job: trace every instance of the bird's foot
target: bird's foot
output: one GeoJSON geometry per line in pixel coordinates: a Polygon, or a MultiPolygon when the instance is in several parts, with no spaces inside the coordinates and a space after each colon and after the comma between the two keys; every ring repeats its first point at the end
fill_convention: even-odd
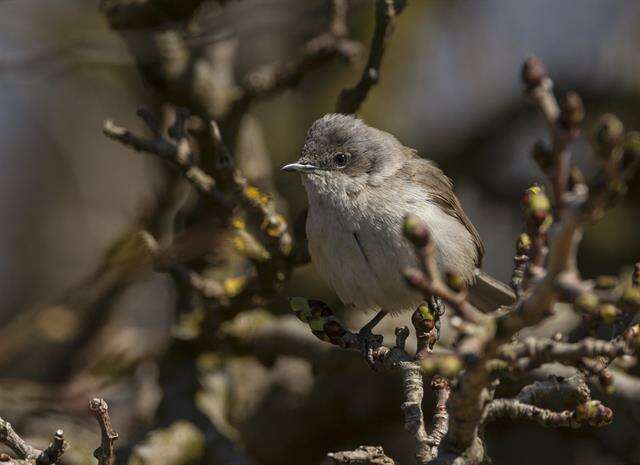
{"type": "Polygon", "coordinates": [[[362,327],[358,333],[358,335],[361,341],[362,352],[366,362],[375,371],[376,367],[374,355],[377,349],[382,346],[383,336],[372,332],[373,328],[388,314],[385,311],[381,310],[367,323],[362,327]]]}
{"type": "Polygon", "coordinates": [[[361,340],[362,353],[369,367],[377,372],[375,356],[375,351],[382,346],[383,339],[383,335],[374,334],[369,331],[367,333],[363,333],[359,332],[358,334],[361,340]]]}

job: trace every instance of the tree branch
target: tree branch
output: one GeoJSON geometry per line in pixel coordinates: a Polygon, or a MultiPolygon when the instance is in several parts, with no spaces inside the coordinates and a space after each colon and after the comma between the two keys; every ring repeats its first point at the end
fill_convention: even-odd
{"type": "Polygon", "coordinates": [[[382,447],[364,446],[360,446],[357,450],[329,453],[327,456],[334,465],[344,464],[357,465],[394,465],[396,462],[385,454],[382,447]]]}
{"type": "Polygon", "coordinates": [[[98,465],[112,465],[114,460],[114,442],[118,439],[118,435],[113,429],[108,411],[108,405],[103,399],[95,398],[89,402],[89,409],[96,419],[101,429],[101,445],[94,452],[94,456],[98,461],[98,465]]]}
{"type": "Polygon", "coordinates": [[[358,82],[354,87],[343,89],[339,96],[336,106],[336,112],[339,113],[351,114],[356,113],[366,98],[371,88],[379,81],[381,63],[388,42],[393,30],[393,23],[397,15],[400,14],[406,5],[407,0],[376,0],[375,25],[367,63],[358,82]]]}

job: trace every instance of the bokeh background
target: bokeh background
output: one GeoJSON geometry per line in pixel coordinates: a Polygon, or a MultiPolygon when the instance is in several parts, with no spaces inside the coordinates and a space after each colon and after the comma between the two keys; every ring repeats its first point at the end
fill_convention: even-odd
{"type": "MultiPolygon", "coordinates": [[[[140,132],[144,130],[134,113],[139,104],[156,105],[159,98],[142,78],[122,38],[110,29],[95,0],[3,0],[0,9],[0,415],[43,446],[50,431],[63,424],[73,445],[65,461],[86,464],[98,438],[83,408],[88,397],[100,393],[110,401],[122,448],[140,439],[157,420],[159,357],[171,343],[174,320],[174,290],[167,276],[149,271],[130,280],[104,272],[104,256],[125,231],[134,230],[144,214],[159,202],[168,176],[156,158],[128,150],[102,136],[102,123],[107,117],[140,132]],[[107,293],[96,306],[95,293],[107,293]]],[[[534,141],[546,135],[542,120],[525,100],[518,74],[523,59],[533,54],[543,58],[559,91],[576,90],[583,97],[588,113],[586,129],[604,112],[616,112],[630,129],[640,127],[640,3],[633,0],[582,0],[578,2],[547,0],[412,0],[400,17],[383,63],[381,79],[364,104],[360,115],[370,124],[390,132],[424,156],[436,160],[453,179],[465,209],[478,228],[487,248],[484,269],[506,282],[511,274],[515,240],[522,227],[519,209],[520,192],[541,176],[529,154],[534,141]]],[[[209,353],[213,368],[202,375],[202,407],[221,439],[251,464],[320,463],[326,452],[366,444],[381,445],[402,463],[410,463],[411,445],[402,428],[398,384],[393,376],[369,373],[360,360],[337,361],[327,370],[293,354],[266,361],[255,354],[227,354],[209,353]]],[[[299,180],[277,170],[280,165],[296,158],[310,122],[333,109],[340,89],[357,81],[360,69],[334,61],[307,76],[300,85],[251,107],[253,135],[246,145],[269,156],[275,189],[292,219],[305,209],[306,198],[299,180]]],[[[290,0],[241,0],[205,10],[192,46],[230,41],[238,59],[234,71],[238,76],[255,66],[294,55],[302,42],[323,28],[327,2],[290,0]]],[[[495,463],[602,464],[640,463],[640,450],[635,443],[596,431],[555,431],[503,423],[492,428],[489,444],[495,463]]],[[[626,200],[607,213],[606,219],[588,230],[579,257],[584,275],[613,274],[640,258],[640,182],[635,181],[626,200]]],[[[286,314],[286,295],[304,295],[340,305],[310,265],[296,270],[282,297],[267,309],[286,314]]],[[[354,37],[368,43],[374,19],[369,2],[355,1],[348,20],[354,37]]],[[[574,149],[581,168],[590,173],[589,131],[574,149]]],[[[630,428],[640,426],[640,406],[627,412],[630,428]]],[[[210,463],[240,463],[233,453],[210,463]]],[[[194,463],[207,462],[196,454],[194,463]]]]}

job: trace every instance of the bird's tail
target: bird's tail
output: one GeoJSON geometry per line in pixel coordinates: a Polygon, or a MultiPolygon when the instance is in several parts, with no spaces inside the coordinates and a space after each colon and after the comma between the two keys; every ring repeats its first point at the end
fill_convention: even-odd
{"type": "Polygon", "coordinates": [[[469,288],[469,302],[479,309],[484,312],[489,312],[495,310],[501,306],[507,306],[513,304],[516,298],[514,291],[507,285],[496,279],[479,269],[475,270],[476,280],[474,285],[469,288]]]}

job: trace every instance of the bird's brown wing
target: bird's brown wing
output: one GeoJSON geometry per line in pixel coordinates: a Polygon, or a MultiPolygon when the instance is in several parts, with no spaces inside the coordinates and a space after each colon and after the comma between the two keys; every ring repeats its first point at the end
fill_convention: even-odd
{"type": "MultiPolygon", "coordinates": [[[[406,148],[405,153],[408,162],[403,167],[404,175],[423,185],[431,195],[436,203],[447,213],[461,221],[470,233],[477,249],[478,259],[476,265],[479,269],[484,253],[484,247],[476,229],[464,212],[460,203],[453,191],[453,185],[451,181],[433,162],[421,158],[414,149],[406,148]]],[[[474,284],[469,288],[469,301],[476,307],[485,312],[493,311],[501,306],[511,305],[515,300],[515,294],[511,288],[480,270],[476,268],[474,284]]]]}
{"type": "Polygon", "coordinates": [[[443,211],[456,218],[464,225],[471,235],[477,250],[478,259],[475,266],[480,267],[484,253],[484,246],[476,229],[467,216],[453,190],[453,182],[434,163],[419,156],[416,150],[405,147],[405,154],[408,160],[401,169],[404,175],[425,187],[432,197],[435,202],[441,207],[443,211]]]}

